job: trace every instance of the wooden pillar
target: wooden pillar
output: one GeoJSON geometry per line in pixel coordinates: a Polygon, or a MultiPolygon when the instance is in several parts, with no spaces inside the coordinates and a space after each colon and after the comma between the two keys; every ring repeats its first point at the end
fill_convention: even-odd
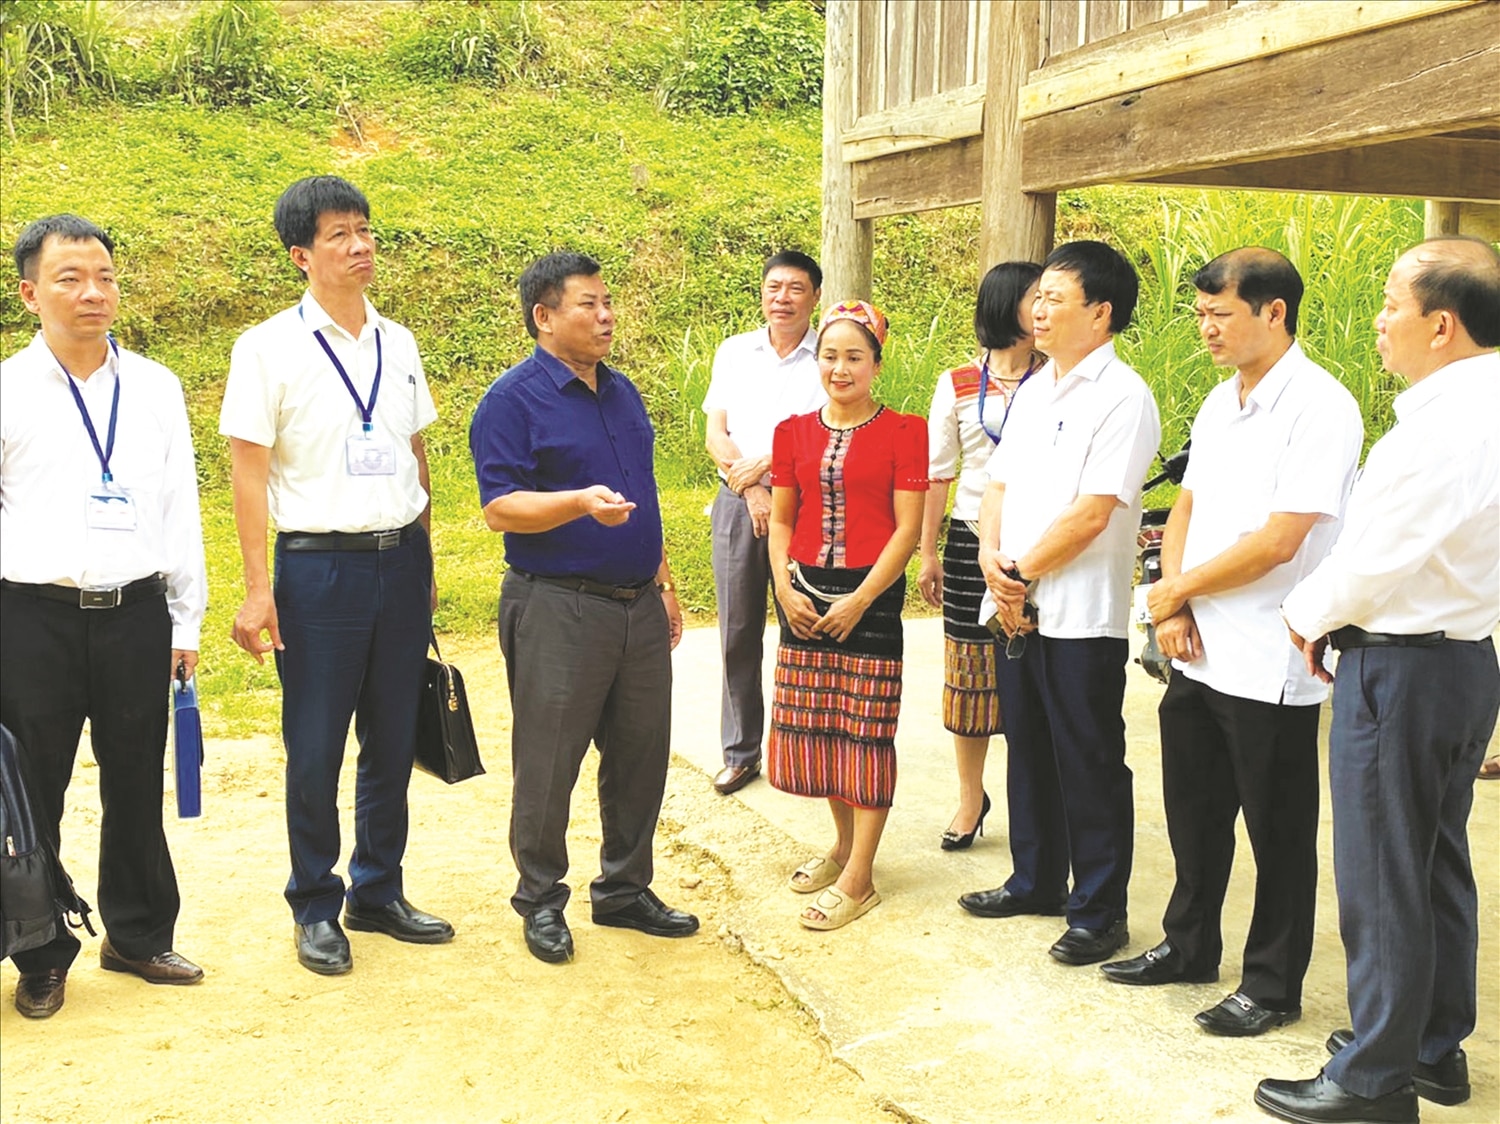
{"type": "Polygon", "coordinates": [[[1460,203],[1451,201],[1425,200],[1424,237],[1430,238],[1440,235],[1460,233],[1460,203]]]}
{"type": "MultiPolygon", "coordinates": [[[[846,299],[870,299],[873,251],[873,220],[855,220],[852,203],[852,167],[841,158],[841,134],[855,121],[855,46],[856,0],[829,0],[825,15],[826,26],[823,101],[821,268],[824,272],[823,297],[824,306],[846,299]]],[[[881,44],[865,44],[866,50],[878,50],[881,44]]]]}
{"type": "Polygon", "coordinates": [[[980,272],[1004,260],[1042,260],[1053,246],[1056,200],[1055,194],[1028,194],[1021,191],[1021,124],[1018,117],[1019,93],[1029,73],[1041,61],[1042,0],[994,0],[989,9],[989,40],[983,128],[983,178],[981,196],[980,272]]]}

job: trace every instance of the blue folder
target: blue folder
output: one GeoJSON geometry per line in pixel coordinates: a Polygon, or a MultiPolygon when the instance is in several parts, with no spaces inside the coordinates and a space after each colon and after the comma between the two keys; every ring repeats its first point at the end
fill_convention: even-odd
{"type": "Polygon", "coordinates": [[[202,732],[195,677],[184,680],[173,679],[174,741],[174,769],[175,787],[179,818],[193,818],[201,815],[201,766],[204,758],[202,732]]]}

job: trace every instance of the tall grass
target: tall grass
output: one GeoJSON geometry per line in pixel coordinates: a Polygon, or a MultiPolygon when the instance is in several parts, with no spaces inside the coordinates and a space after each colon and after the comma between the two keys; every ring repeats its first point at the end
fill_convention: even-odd
{"type": "Polygon", "coordinates": [[[0,7],[0,111],[7,134],[15,139],[15,113],[35,113],[43,120],[50,120],[53,103],[68,92],[94,90],[109,93],[115,92],[111,26],[105,10],[98,0],[65,6],[53,0],[6,0],[0,7]]]}

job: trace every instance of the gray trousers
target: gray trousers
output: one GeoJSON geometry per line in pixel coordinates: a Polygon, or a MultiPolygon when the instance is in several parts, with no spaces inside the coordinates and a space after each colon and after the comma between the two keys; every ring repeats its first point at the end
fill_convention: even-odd
{"type": "Polygon", "coordinates": [[[591,740],[599,749],[598,792],[602,828],[601,873],[591,884],[591,899],[596,913],[608,913],[628,905],[654,879],[653,840],[662,800],[669,754],[671,698],[670,639],[665,607],[653,586],[629,603],[567,590],[512,570],[503,579],[499,611],[499,643],[505,659],[512,710],[513,795],[509,843],[520,878],[511,904],[520,915],[566,906],[571,891],[563,881],[569,866],[566,838],[572,790],[591,740]]]}
{"type": "Polygon", "coordinates": [[[768,594],[770,586],[768,537],[754,537],[752,520],[743,498],[721,484],[712,507],[712,567],[714,572],[722,658],[721,737],[724,763],[728,766],[742,766],[760,762],[765,721],[762,668],[768,594]]]}
{"type": "Polygon", "coordinates": [[[1476,1019],[1477,897],[1466,832],[1476,774],[1496,725],[1500,685],[1493,642],[1479,642],[1450,641],[1430,648],[1363,648],[1343,651],[1337,670],[1330,749],[1330,782],[1334,827],[1334,866],[1354,1041],[1325,1065],[1326,1076],[1357,1095],[1375,1098],[1408,1084],[1416,1062],[1435,1063],[1473,1031],[1476,1019]]]}

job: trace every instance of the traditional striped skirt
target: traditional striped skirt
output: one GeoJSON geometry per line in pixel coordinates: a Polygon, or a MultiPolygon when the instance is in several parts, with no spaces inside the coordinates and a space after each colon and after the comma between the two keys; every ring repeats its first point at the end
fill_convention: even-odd
{"type": "Polygon", "coordinates": [[[996,678],[1001,648],[989,631],[977,619],[985,585],[978,561],[978,538],[965,522],[953,519],[949,527],[943,559],[944,665],[943,718],[946,730],[961,736],[982,737],[1003,732],[996,678]]]}
{"type": "MultiPolygon", "coordinates": [[[[767,760],[767,777],[776,789],[800,795],[837,798],[858,807],[890,807],[897,774],[894,740],[900,708],[903,642],[900,614],[906,593],[904,575],[873,602],[850,637],[842,644],[824,637],[804,641],[783,624],[778,649],[767,760]]],[[[821,613],[831,604],[806,587],[835,596],[855,590],[870,569],[830,569],[802,566],[806,585],[793,578],[793,586],[811,598],[821,613]]]]}

